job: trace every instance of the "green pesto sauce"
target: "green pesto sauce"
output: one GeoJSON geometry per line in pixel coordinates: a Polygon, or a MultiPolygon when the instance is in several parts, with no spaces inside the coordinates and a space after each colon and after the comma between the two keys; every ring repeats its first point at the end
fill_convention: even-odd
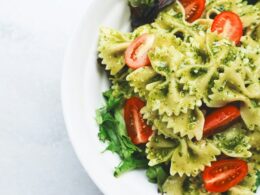
{"type": "Polygon", "coordinates": [[[198,67],[200,68],[193,67],[195,68],[191,68],[190,73],[191,76],[194,77],[198,77],[203,75],[207,73],[208,72],[207,68],[198,67]]]}

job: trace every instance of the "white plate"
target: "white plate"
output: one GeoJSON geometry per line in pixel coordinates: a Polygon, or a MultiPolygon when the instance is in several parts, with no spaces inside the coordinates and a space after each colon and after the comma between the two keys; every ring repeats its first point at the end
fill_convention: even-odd
{"type": "Polygon", "coordinates": [[[106,145],[99,142],[97,135],[98,133],[98,127],[95,121],[95,110],[103,105],[102,92],[108,87],[108,83],[106,77],[103,67],[97,66],[97,49],[98,31],[100,26],[106,26],[125,31],[129,30],[129,11],[125,0],[96,0],[91,2],[83,19],[78,29],[70,43],[65,56],[65,61],[62,84],[62,99],[64,116],[70,138],[78,157],[90,176],[100,189],[107,195],[126,195],[141,194],[158,195],[156,186],[147,181],[144,171],[136,171],[126,174],[119,178],[114,178],[113,173],[114,168],[120,162],[117,156],[108,152],[102,153],[106,145]]]}
{"type": "Polygon", "coordinates": [[[95,121],[95,110],[103,105],[102,92],[108,88],[108,84],[103,67],[99,67],[97,63],[97,49],[98,31],[100,26],[105,26],[112,27],[121,31],[129,31],[129,10],[125,0],[93,0],[90,4],[84,17],[81,23],[69,45],[68,49],[65,56],[65,60],[62,83],[62,99],[64,116],[70,138],[77,155],[85,169],[93,180],[105,195],[131,195],[135,194],[158,195],[156,185],[150,184],[145,176],[144,171],[134,171],[124,175],[119,178],[114,178],[113,173],[114,167],[120,162],[117,156],[109,152],[103,153],[102,152],[106,146],[99,141],[97,136],[98,132],[98,127],[95,121]]]}

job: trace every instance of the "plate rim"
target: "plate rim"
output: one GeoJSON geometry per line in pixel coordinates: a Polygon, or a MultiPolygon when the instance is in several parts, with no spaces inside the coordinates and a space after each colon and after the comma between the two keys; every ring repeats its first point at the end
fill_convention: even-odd
{"type": "MultiPolygon", "coordinates": [[[[91,167],[85,165],[83,158],[80,154],[79,150],[76,143],[76,139],[74,137],[73,129],[70,124],[71,123],[67,113],[68,107],[67,101],[65,97],[67,95],[68,91],[66,83],[69,74],[68,71],[70,69],[71,63],[69,63],[70,56],[75,46],[75,42],[78,38],[78,37],[81,33],[81,29],[83,24],[84,24],[85,19],[89,16],[89,12],[87,11],[91,9],[91,8],[95,8],[95,0],[88,0],[88,2],[85,9],[85,13],[81,15],[81,19],[77,23],[75,28],[72,32],[68,42],[65,48],[62,70],[61,77],[61,89],[60,87],[61,102],[62,112],[66,129],[68,134],[69,140],[77,157],[79,160],[81,165],[84,170],[100,191],[104,194],[111,194],[111,193],[103,182],[100,182],[100,181],[97,175],[95,175],[94,171],[89,168],[91,167]]],[[[260,195],[260,187],[259,187],[257,192],[255,193],[260,195]]]]}
{"type": "Polygon", "coordinates": [[[68,63],[68,62],[70,58],[69,56],[74,47],[75,41],[76,39],[77,41],[78,36],[81,32],[81,27],[83,24],[86,17],[88,17],[88,10],[92,7],[94,7],[95,0],[88,0],[85,10],[80,19],[75,26],[75,30],[73,30],[68,41],[66,46],[65,47],[62,69],[61,78],[61,86],[60,90],[61,100],[62,112],[64,120],[66,131],[67,131],[69,140],[76,155],[83,169],[90,178],[92,181],[103,194],[108,194],[104,185],[103,186],[101,182],[98,182],[98,179],[88,166],[85,166],[83,162],[83,157],[79,154],[79,150],[77,149],[76,142],[73,137],[73,129],[70,125],[70,120],[67,114],[68,107],[65,96],[66,96],[67,92],[67,85],[65,84],[69,73],[66,71],[69,69],[70,63],[68,63]]]}

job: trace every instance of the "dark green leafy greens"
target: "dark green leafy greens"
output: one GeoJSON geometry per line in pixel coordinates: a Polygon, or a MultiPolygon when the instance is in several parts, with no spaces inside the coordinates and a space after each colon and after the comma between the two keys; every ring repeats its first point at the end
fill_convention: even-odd
{"type": "Polygon", "coordinates": [[[255,4],[260,0],[245,0],[250,4],[255,4]]]}
{"type": "Polygon", "coordinates": [[[147,169],[146,174],[146,175],[148,179],[151,183],[156,183],[158,186],[159,191],[162,192],[163,192],[163,191],[162,187],[166,180],[169,176],[169,170],[165,170],[167,169],[162,165],[155,165],[157,166],[150,167],[147,169]]]}
{"type": "Polygon", "coordinates": [[[139,26],[153,22],[156,17],[161,10],[175,1],[176,0],[129,0],[129,4],[131,13],[131,25],[133,29],[139,26]]]}
{"type": "Polygon", "coordinates": [[[260,171],[258,171],[257,174],[256,186],[256,190],[259,186],[260,188],[260,171]]]}
{"type": "Polygon", "coordinates": [[[153,5],[153,4],[155,0],[129,0],[129,4],[133,7],[138,7],[139,6],[146,5],[150,6],[153,5]]]}
{"type": "Polygon", "coordinates": [[[148,162],[143,148],[135,146],[131,141],[127,134],[124,120],[122,112],[124,101],[123,95],[119,95],[116,97],[112,96],[113,91],[109,90],[103,94],[106,101],[106,106],[103,107],[97,110],[96,115],[96,119],[99,126],[99,135],[98,133],[99,139],[103,142],[107,142],[109,146],[105,149],[113,152],[118,154],[122,160],[122,161],[119,165],[115,170],[114,175],[117,176],[121,175],[121,174],[131,170],[136,169],[146,168],[148,166],[148,162]]]}
{"type": "Polygon", "coordinates": [[[114,176],[118,177],[119,176],[126,172],[137,169],[143,169],[148,167],[148,159],[147,161],[146,157],[144,150],[143,152],[137,153],[137,152],[132,155],[131,157],[124,160],[120,163],[118,167],[117,166],[114,172],[114,176]]]}
{"type": "Polygon", "coordinates": [[[169,175],[169,171],[165,165],[158,165],[153,167],[149,167],[147,157],[146,159],[145,147],[144,145],[138,146],[134,145],[131,141],[127,134],[126,128],[124,120],[122,111],[125,99],[123,94],[114,95],[113,90],[109,90],[105,92],[104,91],[103,95],[105,99],[106,105],[96,111],[96,120],[99,125],[99,138],[102,142],[106,142],[108,145],[106,149],[112,152],[116,153],[120,156],[121,160],[120,164],[116,167],[114,172],[114,176],[117,177],[121,175],[126,172],[137,169],[147,169],[146,174],[150,182],[158,184],[159,191],[162,192],[162,186],[165,181],[169,175]]]}

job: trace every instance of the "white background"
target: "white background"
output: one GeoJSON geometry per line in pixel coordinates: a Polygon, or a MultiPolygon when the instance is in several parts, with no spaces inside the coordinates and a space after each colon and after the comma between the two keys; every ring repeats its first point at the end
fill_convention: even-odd
{"type": "Polygon", "coordinates": [[[74,153],[67,135],[62,115],[60,95],[60,81],[65,47],[70,37],[85,11],[89,0],[0,0],[0,195],[98,195],[102,194],[89,178],[81,166],[74,153]]]}

